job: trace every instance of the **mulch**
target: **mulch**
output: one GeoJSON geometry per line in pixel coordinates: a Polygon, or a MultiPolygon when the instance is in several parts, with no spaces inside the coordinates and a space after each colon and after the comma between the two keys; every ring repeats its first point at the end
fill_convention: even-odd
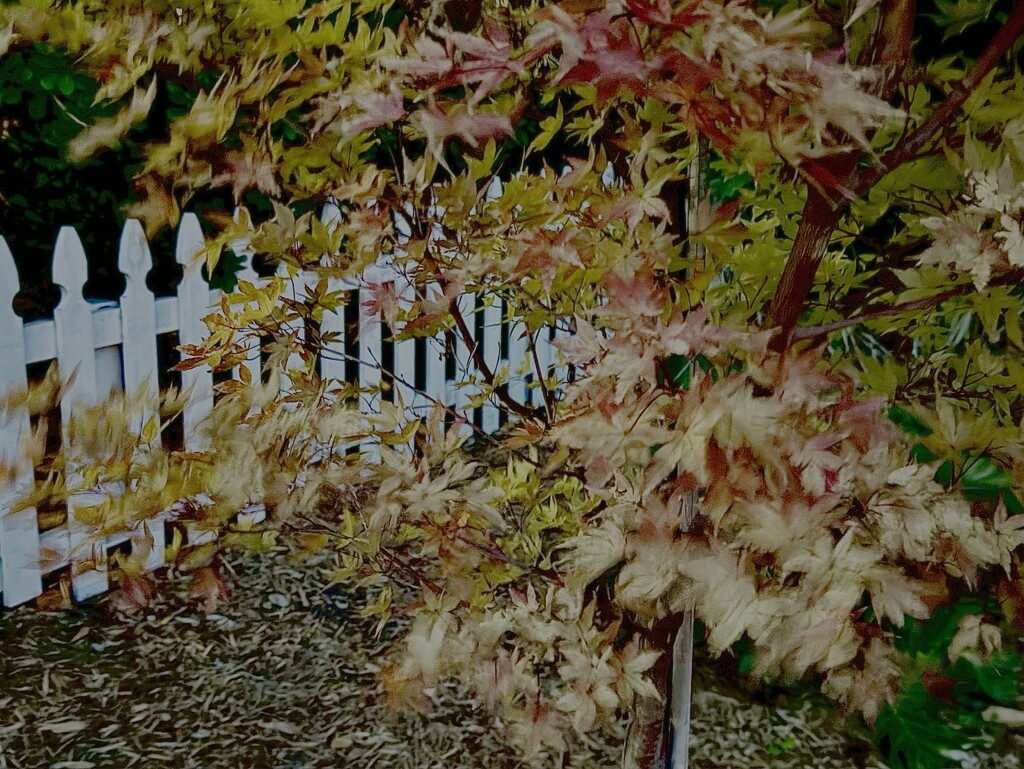
{"type": "MultiPolygon", "coordinates": [[[[236,552],[223,563],[233,594],[211,614],[202,614],[188,598],[188,577],[170,574],[163,580],[157,601],[144,615],[128,619],[117,615],[107,597],[54,614],[27,607],[0,613],[0,769],[78,769],[134,767],[141,769],[316,769],[320,767],[423,769],[458,767],[509,769],[525,765],[489,714],[476,707],[457,684],[446,685],[434,693],[435,708],[429,717],[395,715],[385,706],[375,676],[391,651],[400,629],[394,622],[375,638],[372,622],[359,616],[360,594],[337,588],[323,589],[330,564],[321,559],[300,560],[277,553],[236,552]]],[[[861,738],[847,730],[834,712],[812,697],[760,704],[708,666],[698,668],[691,764],[695,769],[770,767],[774,769],[852,769],[880,767],[861,738]]],[[[614,729],[577,740],[569,754],[548,765],[597,769],[620,765],[623,731],[614,729]]],[[[1021,763],[1011,756],[1000,763],[985,763],[993,769],[1016,769],[1021,763]]]]}

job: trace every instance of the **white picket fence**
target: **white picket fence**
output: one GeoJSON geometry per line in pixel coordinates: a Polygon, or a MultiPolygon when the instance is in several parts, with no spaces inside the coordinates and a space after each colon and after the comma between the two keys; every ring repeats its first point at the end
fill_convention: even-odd
{"type": "MultiPolygon", "coordinates": [[[[56,360],[61,377],[76,374],[61,403],[64,446],[69,446],[68,417],[77,403],[97,403],[114,390],[131,392],[143,386],[155,395],[158,385],[157,335],[177,332],[180,344],[200,344],[207,330],[202,320],[220,300],[220,292],[209,288],[195,257],[206,245],[196,216],[186,213],[177,232],[176,260],[186,270],[174,296],[155,298],[144,282],[154,263],[141,225],[133,220],[126,223],[120,243],[119,266],[128,284],[119,302],[86,300],[81,293],[87,277],[86,255],[75,229],[66,226],[60,231],[54,251],[53,279],[62,291],[53,319],[23,323],[11,307],[19,284],[12,253],[0,236],[0,392],[25,389],[29,364],[56,360]]],[[[41,595],[46,575],[69,572],[73,598],[83,600],[108,590],[110,551],[127,545],[143,548],[150,570],[164,564],[165,524],[163,518],[142,524],[145,528],[96,541],[90,529],[75,519],[75,509],[98,503],[100,491],[71,494],[65,524],[40,533],[36,508],[17,509],[17,501],[35,481],[33,468],[20,446],[31,425],[25,407],[15,413],[0,413],[0,464],[16,467],[15,482],[0,484],[0,588],[5,606],[15,606],[41,595]]],[[[483,432],[498,430],[502,417],[500,406],[491,400],[477,409],[468,408],[476,373],[471,360],[473,349],[460,339],[452,356],[445,353],[444,339],[388,340],[381,319],[371,314],[364,302],[351,301],[348,307],[324,315],[321,331],[338,334],[339,341],[319,361],[323,378],[356,382],[361,390],[360,408],[369,414],[379,411],[381,397],[397,398],[418,414],[440,401],[483,432]],[[383,371],[390,369],[394,376],[394,391],[385,397],[379,390],[383,371]]],[[[509,394],[519,402],[541,407],[540,389],[529,386],[536,376],[534,353],[542,371],[556,372],[560,362],[550,341],[555,332],[535,334],[532,346],[521,328],[510,324],[497,297],[465,295],[459,301],[473,340],[492,370],[510,367],[509,394]]],[[[181,372],[183,388],[192,394],[183,414],[184,450],[202,449],[200,424],[214,406],[213,372],[203,367],[181,372]]],[[[385,256],[359,279],[333,285],[365,298],[371,285],[393,281],[399,297],[409,301],[413,287],[385,256]]],[[[301,273],[288,281],[294,298],[301,299],[314,276],[301,273]]],[[[258,350],[245,363],[258,382],[261,371],[258,350]]],[[[238,277],[258,284],[260,280],[249,263],[238,277]]],[[[252,520],[260,520],[259,508],[241,512],[252,520]]],[[[329,206],[322,217],[328,225],[336,213],[329,206]]],[[[245,253],[245,243],[234,244],[237,253],[245,253]]]]}

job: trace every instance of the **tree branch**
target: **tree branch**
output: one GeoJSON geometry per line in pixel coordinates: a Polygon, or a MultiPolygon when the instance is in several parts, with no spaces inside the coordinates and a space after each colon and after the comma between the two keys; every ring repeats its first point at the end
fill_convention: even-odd
{"type": "MultiPolygon", "coordinates": [[[[772,350],[783,351],[791,342],[794,329],[814,282],[815,275],[829,243],[830,236],[851,202],[842,196],[830,200],[811,187],[808,192],[802,219],[769,311],[766,325],[779,329],[771,342],[772,350]]],[[[855,171],[855,154],[848,153],[835,157],[830,170],[837,178],[846,179],[853,173],[852,181],[841,186],[861,195],[893,170],[916,155],[935,134],[952,119],[970,95],[1024,32],[1024,0],[1016,0],[1009,18],[982,53],[968,74],[929,116],[901,142],[882,157],[878,164],[858,175],[855,171]]],[[[897,23],[892,28],[901,36],[905,29],[905,23],[897,23]]],[[[906,12],[907,4],[894,3],[891,8],[906,12]]],[[[887,44],[884,40],[879,42],[884,48],[887,44]]]]}
{"type": "Polygon", "coordinates": [[[820,337],[845,328],[867,321],[906,311],[920,309],[940,303],[949,298],[969,293],[974,290],[974,285],[964,284],[935,295],[890,306],[870,309],[856,316],[817,326],[807,327],[795,329],[790,337],[792,342],[820,337]]]}
{"type": "MultiPolygon", "coordinates": [[[[820,337],[867,321],[903,312],[926,308],[957,296],[961,296],[976,292],[975,286],[971,283],[958,285],[934,295],[889,306],[868,309],[856,316],[816,326],[795,329],[791,338],[792,342],[820,337]]],[[[999,286],[1018,285],[1020,281],[1019,270],[1000,276],[988,283],[990,287],[999,286]]]]}
{"type": "MultiPolygon", "coordinates": [[[[968,74],[956,84],[945,100],[915,129],[901,142],[882,157],[879,163],[858,175],[850,185],[860,196],[889,173],[916,155],[941,128],[951,121],[970,95],[981,83],[1002,57],[1024,33],[1024,1],[1016,0],[1007,20],[983,51],[968,74]]],[[[845,208],[846,202],[837,202],[838,210],[845,208]]]]}
{"type": "Polygon", "coordinates": [[[494,396],[510,410],[520,416],[527,418],[535,418],[539,415],[535,410],[516,401],[503,388],[494,386],[495,376],[484,356],[480,345],[473,340],[473,336],[459,308],[456,300],[452,300],[449,305],[449,309],[460,335],[470,352],[473,362],[486,382],[491,386],[494,396]]]}

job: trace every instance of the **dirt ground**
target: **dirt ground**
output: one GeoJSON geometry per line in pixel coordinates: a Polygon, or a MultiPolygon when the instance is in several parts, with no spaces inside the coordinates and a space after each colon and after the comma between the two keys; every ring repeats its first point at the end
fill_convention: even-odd
{"type": "MultiPolygon", "coordinates": [[[[135,767],[142,769],[312,769],[321,767],[430,769],[444,767],[500,769],[523,766],[515,751],[503,743],[499,729],[454,686],[437,693],[437,709],[430,718],[398,718],[387,712],[378,694],[375,672],[388,648],[389,632],[375,640],[351,596],[336,589],[322,591],[323,567],[271,554],[244,553],[228,560],[233,593],[216,614],[203,615],[185,600],[185,580],[171,578],[161,587],[159,604],[135,622],[117,618],[104,598],[63,613],[45,613],[26,607],[0,614],[0,769],[77,769],[135,767]]],[[[691,764],[696,769],[770,767],[774,769],[856,769],[879,766],[865,741],[847,732],[834,714],[814,698],[797,698],[765,706],[698,665],[691,764]]],[[[619,766],[622,734],[612,730],[577,746],[556,766],[597,768],[619,766]]],[[[984,767],[1014,769],[1022,764],[1013,757],[984,767]]]]}

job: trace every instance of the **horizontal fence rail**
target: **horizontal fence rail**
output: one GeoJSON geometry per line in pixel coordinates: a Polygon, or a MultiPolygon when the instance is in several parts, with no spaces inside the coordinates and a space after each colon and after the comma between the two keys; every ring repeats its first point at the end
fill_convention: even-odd
{"type": "MultiPolygon", "coordinates": [[[[121,236],[118,265],[127,287],[118,301],[91,301],[81,294],[87,277],[86,253],[74,228],[62,227],[54,249],[53,278],[62,296],[52,319],[24,323],[11,306],[19,284],[12,253],[0,236],[0,393],[25,390],[29,383],[28,366],[54,361],[63,380],[75,373],[60,403],[62,434],[58,437],[70,461],[65,469],[70,486],[82,478],[74,463],[74,437],[66,432],[70,414],[78,405],[99,403],[112,392],[145,390],[154,396],[162,378],[157,355],[159,337],[174,333],[180,345],[200,345],[208,332],[202,319],[221,301],[221,291],[211,289],[201,273],[197,257],[206,245],[196,216],[185,214],[177,232],[175,257],[185,274],[172,296],[156,297],[145,284],[154,262],[141,224],[129,219],[121,236]]],[[[360,390],[359,409],[367,414],[378,413],[383,399],[404,403],[412,415],[423,415],[440,402],[477,430],[493,434],[507,417],[494,398],[474,408],[470,403],[479,390],[480,374],[473,364],[474,353],[480,353],[493,371],[509,369],[508,393],[516,400],[540,409],[544,405],[537,370],[564,382],[565,365],[552,342],[560,332],[543,328],[529,339],[524,327],[510,319],[498,296],[462,295],[458,303],[469,328],[469,341],[457,336],[453,350],[445,337],[395,340],[366,302],[371,286],[392,282],[400,302],[411,302],[415,288],[387,254],[355,280],[331,279],[331,289],[348,291],[349,303],[324,316],[320,330],[336,335],[338,341],[326,348],[318,363],[323,378],[354,383],[360,390]],[[392,378],[392,388],[380,388],[384,377],[392,378]]],[[[35,482],[35,469],[21,445],[33,429],[27,406],[0,415],[0,463],[16,469],[13,481],[0,487],[0,588],[5,606],[15,606],[40,596],[46,583],[66,582],[74,600],[84,600],[108,590],[112,552],[124,548],[142,548],[149,570],[163,566],[167,522],[174,517],[174,509],[133,529],[95,542],[94,532],[76,517],[76,510],[93,505],[117,489],[97,488],[68,495],[66,516],[57,525],[40,527],[39,510],[17,506],[35,482]]],[[[190,394],[182,416],[183,449],[189,452],[204,449],[201,424],[214,406],[214,379],[210,368],[203,366],[180,372],[182,390],[190,394]]],[[[237,277],[260,285],[246,241],[233,243],[234,253],[250,257],[237,277]]],[[[306,285],[316,285],[314,274],[301,273],[288,279],[292,299],[301,299],[306,285]]],[[[253,348],[244,364],[257,382],[262,374],[259,350],[253,348]]],[[[241,520],[260,521],[264,514],[258,500],[240,513],[241,520]]],[[[189,545],[216,537],[212,531],[189,531],[189,545]]],[[[321,218],[330,227],[338,211],[328,204],[321,218]]],[[[374,444],[360,447],[373,458],[374,444]]],[[[301,341],[306,330],[291,329],[301,341]]],[[[290,385],[282,376],[282,390],[290,385]]]]}

